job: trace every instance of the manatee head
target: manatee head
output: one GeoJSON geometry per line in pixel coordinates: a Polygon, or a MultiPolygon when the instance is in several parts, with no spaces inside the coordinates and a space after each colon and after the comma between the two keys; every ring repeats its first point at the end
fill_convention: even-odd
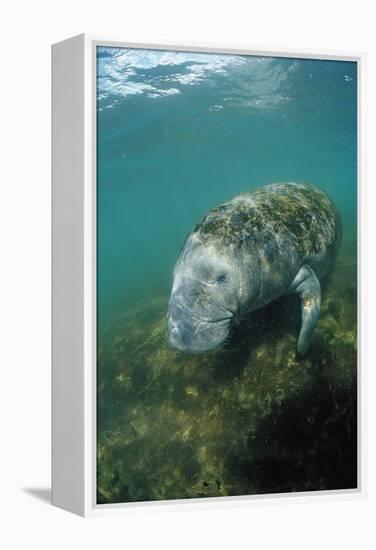
{"type": "Polygon", "coordinates": [[[237,318],[239,311],[239,300],[240,272],[236,257],[230,247],[226,247],[219,241],[203,241],[194,233],[188,237],[174,271],[173,285],[168,309],[167,324],[168,337],[172,347],[178,350],[193,353],[213,350],[225,342],[229,334],[232,323],[237,318]]]}

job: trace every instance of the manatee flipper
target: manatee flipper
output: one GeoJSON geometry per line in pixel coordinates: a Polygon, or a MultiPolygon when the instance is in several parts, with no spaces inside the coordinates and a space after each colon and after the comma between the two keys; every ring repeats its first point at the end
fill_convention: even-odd
{"type": "Polygon", "coordinates": [[[302,315],[301,328],[298,339],[297,350],[299,354],[304,355],[308,350],[310,346],[311,335],[316,325],[320,315],[321,293],[321,287],[318,278],[310,266],[304,265],[299,271],[292,284],[291,290],[299,295],[301,299],[302,309],[302,315]]]}

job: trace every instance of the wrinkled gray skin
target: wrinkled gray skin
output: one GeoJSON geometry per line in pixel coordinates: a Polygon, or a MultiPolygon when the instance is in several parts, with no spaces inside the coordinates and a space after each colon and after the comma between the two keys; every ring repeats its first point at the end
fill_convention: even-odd
{"type": "Polygon", "coordinates": [[[302,307],[302,323],[297,346],[298,353],[303,354],[309,349],[312,332],[319,318],[321,293],[319,280],[329,271],[336,257],[341,239],[341,221],[338,211],[327,195],[315,187],[306,184],[286,183],[266,186],[253,192],[241,195],[209,212],[186,239],[174,271],[174,277],[167,319],[168,340],[175,349],[192,353],[213,350],[222,345],[228,337],[232,326],[247,313],[257,309],[284,295],[295,293],[300,296],[302,307]]]}

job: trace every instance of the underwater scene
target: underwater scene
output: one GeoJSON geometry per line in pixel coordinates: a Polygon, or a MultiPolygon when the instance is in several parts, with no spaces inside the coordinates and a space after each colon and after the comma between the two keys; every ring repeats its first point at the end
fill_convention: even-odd
{"type": "Polygon", "coordinates": [[[125,48],[101,46],[97,48],[97,504],[347,489],[357,488],[357,67],[355,62],[125,48]]]}

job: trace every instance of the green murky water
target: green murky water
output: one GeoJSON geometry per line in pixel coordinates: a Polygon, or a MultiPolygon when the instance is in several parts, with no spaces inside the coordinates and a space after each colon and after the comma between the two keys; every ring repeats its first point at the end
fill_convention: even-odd
{"type": "Polygon", "coordinates": [[[207,55],[102,48],[98,53],[98,366],[97,481],[98,503],[350,488],[357,484],[356,251],[356,70],[353,63],[207,55]],[[186,235],[208,210],[242,192],[276,181],[308,181],[327,191],[340,209],[344,225],[344,241],[333,271],[324,283],[321,317],[309,353],[299,360],[295,352],[300,320],[300,306],[297,297],[283,298],[249,315],[235,331],[224,350],[192,356],[171,349],[166,338],[165,318],[174,264],[186,235]]]}

